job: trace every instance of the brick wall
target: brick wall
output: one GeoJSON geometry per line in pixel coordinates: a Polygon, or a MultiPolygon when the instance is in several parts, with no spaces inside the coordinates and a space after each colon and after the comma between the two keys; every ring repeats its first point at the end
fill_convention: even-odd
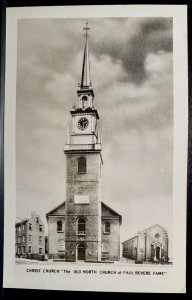
{"type": "Polygon", "coordinates": [[[138,249],[138,238],[137,236],[129,240],[124,242],[123,245],[123,257],[129,258],[132,259],[137,259],[137,253],[136,249],[138,249]]]}
{"type": "Polygon", "coordinates": [[[63,254],[61,253],[63,252],[59,251],[58,244],[61,240],[65,241],[65,217],[63,216],[49,216],[48,219],[48,242],[49,256],[51,256],[54,254],[63,254]],[[57,223],[58,221],[62,221],[63,223],[63,232],[57,232],[57,223]]]}
{"type": "Polygon", "coordinates": [[[110,244],[108,256],[108,259],[113,260],[118,260],[120,256],[120,238],[119,234],[120,220],[119,216],[112,211],[101,203],[101,159],[100,152],[79,153],[74,151],[73,153],[66,153],[67,168],[66,185],[66,202],[48,214],[48,223],[49,231],[48,235],[49,243],[49,258],[59,258],[58,247],[58,242],[62,237],[65,242],[65,259],[68,261],[76,261],[79,257],[79,247],[84,245],[85,261],[96,261],[101,259],[101,253],[102,241],[110,244]],[[85,174],[78,174],[78,159],[83,156],[86,158],[86,163],[87,169],[85,174]],[[79,204],[74,201],[74,195],[89,196],[89,202],[79,204]],[[79,218],[83,218],[86,223],[85,234],[78,233],[78,222],[79,218]],[[111,225],[109,235],[103,234],[102,221],[108,220],[111,225]],[[63,233],[57,233],[57,221],[62,219],[65,224],[65,229],[63,233]]]}
{"type": "Polygon", "coordinates": [[[33,212],[31,218],[17,224],[16,225],[16,255],[22,257],[31,257],[31,259],[33,255],[36,255],[35,258],[39,258],[45,254],[45,230],[44,225],[38,215],[37,216],[35,212],[33,212]],[[32,252],[29,256],[29,249],[30,245],[32,248],[32,252]],[[20,247],[22,253],[18,254],[18,247],[20,247]],[[42,254],[39,254],[39,249],[41,248],[42,250],[42,254]],[[42,227],[42,233],[39,229],[40,224],[42,227]],[[31,242],[29,238],[30,234],[32,236],[32,240],[31,242]],[[29,229],[29,224],[31,224],[32,228],[32,230],[29,229]],[[20,236],[20,243],[18,243],[18,236],[20,236]],[[25,236],[25,242],[23,242],[23,236],[25,236]],[[23,245],[25,248],[24,254],[23,251],[23,245]],[[40,235],[42,238],[42,240],[39,239],[40,235]],[[21,230],[19,232],[19,228],[20,226],[21,230]],[[37,217],[38,219],[38,224],[37,221],[37,217]]]}
{"type": "Polygon", "coordinates": [[[107,259],[112,260],[119,260],[120,256],[120,229],[119,218],[117,217],[110,218],[104,217],[102,217],[102,226],[101,231],[102,229],[102,235],[101,240],[102,238],[102,243],[104,242],[108,242],[109,244],[109,253],[103,253],[102,251],[102,256],[107,259]],[[110,233],[106,233],[104,232],[105,222],[108,222],[110,225],[110,233]]]}
{"type": "Polygon", "coordinates": [[[67,260],[76,260],[78,244],[82,242],[86,245],[86,260],[97,260],[101,255],[101,224],[101,179],[100,174],[101,160],[100,153],[89,152],[91,153],[82,153],[66,154],[67,166],[67,174],[66,178],[67,183],[66,204],[66,244],[67,260]],[[86,222],[86,234],[82,236],[77,235],[77,222],[80,217],[84,218],[86,222]],[[86,158],[86,174],[78,174],[78,159],[83,156],[86,158]],[[74,195],[87,195],[89,198],[89,204],[74,204],[74,195]]]}

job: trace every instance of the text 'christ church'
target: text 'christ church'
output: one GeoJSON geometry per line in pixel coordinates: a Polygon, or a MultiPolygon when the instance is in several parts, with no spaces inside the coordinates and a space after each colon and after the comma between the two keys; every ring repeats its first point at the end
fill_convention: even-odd
{"type": "Polygon", "coordinates": [[[78,97],[78,105],[73,107],[71,112],[72,131],[71,129],[69,140],[65,146],[64,151],[66,158],[66,199],[62,204],[55,208],[47,214],[48,228],[48,240],[49,258],[56,259],[63,259],[67,261],[75,261],[79,260],[84,261],[119,260],[120,256],[120,227],[122,218],[119,214],[102,202],[101,195],[101,186],[102,174],[101,170],[103,162],[101,153],[102,147],[99,131],[98,129],[99,115],[94,103],[94,93],[91,82],[88,42],[88,28],[86,22],[85,33],[85,44],[83,60],[81,81],[78,87],[77,93],[78,97]]]}

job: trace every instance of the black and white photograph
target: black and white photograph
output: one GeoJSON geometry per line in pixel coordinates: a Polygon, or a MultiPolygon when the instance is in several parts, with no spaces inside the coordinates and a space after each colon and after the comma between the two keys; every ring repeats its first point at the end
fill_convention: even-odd
{"type": "MultiPolygon", "coordinates": [[[[187,155],[185,139],[187,131],[187,124],[181,120],[185,117],[187,102],[187,94],[184,81],[183,103],[185,108],[179,112],[181,119],[176,126],[178,113],[176,109],[183,104],[175,105],[175,98],[183,92],[175,93],[174,88],[182,89],[182,85],[178,86],[174,80],[179,80],[178,68],[174,67],[175,47],[177,43],[175,32],[177,25],[172,15],[167,14],[125,14],[100,15],[98,6],[95,16],[89,6],[85,15],[76,13],[72,7],[70,17],[62,17],[60,12],[57,17],[34,16],[34,12],[25,16],[24,10],[18,15],[14,41],[16,50],[14,60],[15,64],[14,81],[15,99],[12,113],[8,113],[9,118],[15,112],[10,124],[15,124],[14,133],[14,163],[8,163],[12,180],[14,177],[12,204],[12,221],[9,220],[8,198],[5,214],[13,240],[11,244],[11,259],[15,274],[21,272],[21,276],[26,276],[27,288],[38,288],[42,281],[37,277],[45,275],[43,288],[61,289],[62,283],[61,275],[57,284],[53,282],[57,273],[67,276],[72,273],[82,278],[87,274],[99,277],[97,282],[91,284],[90,290],[109,290],[110,280],[123,280],[116,291],[133,291],[142,277],[151,277],[151,282],[159,280],[160,286],[164,286],[164,278],[169,275],[168,283],[179,262],[174,246],[179,233],[174,224],[177,219],[177,225],[181,230],[180,236],[185,240],[185,223],[186,193],[179,198],[180,191],[177,187],[178,178],[175,174],[178,155],[184,159],[180,164],[184,169],[187,155]],[[176,146],[181,147],[174,131],[180,126],[179,130],[184,130],[182,148],[177,151],[176,146]],[[100,285],[105,275],[111,277],[105,287],[100,285]],[[29,282],[33,277],[40,283],[30,287],[29,282]]],[[[162,291],[156,283],[149,291],[162,291]]],[[[23,282],[17,283],[7,287],[22,287],[23,282]]],[[[144,291],[150,288],[139,286],[137,291],[144,291]]],[[[88,288],[75,286],[74,289],[86,290],[88,288]]],[[[186,71],[184,57],[182,74],[186,71]]],[[[185,181],[185,174],[182,175],[181,186],[185,181]]],[[[10,8],[10,19],[15,10],[10,8]]],[[[7,47],[11,54],[9,41],[7,39],[7,47]]],[[[11,126],[7,120],[8,133],[11,126]]],[[[183,267],[185,260],[184,256],[181,262],[183,267]]],[[[183,284],[184,272],[181,275],[183,284]]],[[[11,21],[7,26],[11,29],[11,21]]],[[[184,243],[181,250],[185,251],[184,243]]]]}

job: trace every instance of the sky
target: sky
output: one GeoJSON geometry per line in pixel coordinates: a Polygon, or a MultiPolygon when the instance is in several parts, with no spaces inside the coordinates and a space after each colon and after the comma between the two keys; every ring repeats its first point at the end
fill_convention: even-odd
{"type": "MultiPolygon", "coordinates": [[[[102,201],[122,215],[121,241],[128,239],[147,227],[158,224],[164,227],[172,239],[173,203],[172,199],[173,155],[173,82],[172,19],[164,18],[149,18],[108,18],[88,19],[90,29],[89,46],[92,85],[95,93],[95,104],[100,116],[100,130],[102,130],[102,155],[104,163],[102,169],[102,201]]],[[[16,217],[24,219],[29,217],[34,209],[46,224],[45,214],[64,201],[66,188],[65,181],[66,176],[64,146],[67,140],[67,133],[71,119],[69,111],[78,100],[76,92],[81,78],[84,42],[83,30],[85,19],[23,19],[18,21],[17,69],[16,116],[16,180],[17,184],[16,205],[16,217]]]]}

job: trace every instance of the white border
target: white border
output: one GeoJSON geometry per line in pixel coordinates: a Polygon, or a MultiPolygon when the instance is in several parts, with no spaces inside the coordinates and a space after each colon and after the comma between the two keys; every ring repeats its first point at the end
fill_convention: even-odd
{"type": "MultiPolygon", "coordinates": [[[[62,290],[73,290],[131,292],[167,292],[184,293],[186,284],[185,282],[186,260],[186,197],[187,175],[188,97],[187,54],[187,6],[183,5],[123,5],[119,6],[87,6],[65,7],[50,7],[8,8],[6,19],[6,74],[5,105],[5,196],[4,214],[5,216],[4,227],[4,279],[3,286],[10,288],[26,288],[62,290]],[[128,270],[154,270],[159,271],[152,266],[119,267],[110,265],[94,267],[89,266],[85,267],[74,265],[65,267],[72,270],[71,274],[59,274],[27,273],[26,271],[27,265],[15,265],[15,233],[14,229],[15,221],[15,197],[16,193],[15,170],[15,122],[16,100],[16,69],[17,47],[17,20],[24,18],[91,18],[95,17],[173,17],[173,31],[174,81],[174,174],[173,178],[174,186],[174,228],[173,232],[174,236],[173,244],[174,254],[174,265],[166,268],[162,266],[160,271],[164,271],[168,272],[163,276],[140,276],[92,274],[82,274],[78,275],[73,273],[74,269],[120,270],[124,269],[128,270]]],[[[29,267],[45,269],[53,268],[55,266],[31,265],[29,267]]]]}

